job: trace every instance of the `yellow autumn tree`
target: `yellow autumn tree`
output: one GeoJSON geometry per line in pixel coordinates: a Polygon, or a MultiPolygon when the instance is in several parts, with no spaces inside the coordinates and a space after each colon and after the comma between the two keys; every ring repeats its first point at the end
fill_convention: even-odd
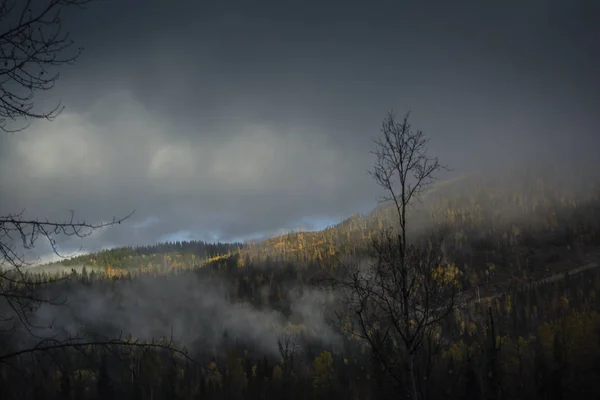
{"type": "Polygon", "coordinates": [[[222,386],[223,378],[215,362],[214,361],[210,363],[209,364],[207,370],[206,384],[210,387],[220,387],[222,386]]]}
{"type": "Polygon", "coordinates": [[[243,363],[241,358],[235,356],[235,354],[230,354],[227,365],[227,384],[230,389],[236,395],[241,396],[242,392],[247,386],[248,380],[247,375],[244,369],[243,363]]]}
{"type": "Polygon", "coordinates": [[[273,368],[272,379],[275,382],[280,382],[283,377],[283,371],[280,365],[278,364],[273,368]]]}
{"type": "Polygon", "coordinates": [[[327,351],[323,351],[321,354],[316,357],[314,361],[314,365],[313,386],[316,388],[320,388],[322,389],[329,388],[333,379],[333,359],[331,353],[327,351]]]}

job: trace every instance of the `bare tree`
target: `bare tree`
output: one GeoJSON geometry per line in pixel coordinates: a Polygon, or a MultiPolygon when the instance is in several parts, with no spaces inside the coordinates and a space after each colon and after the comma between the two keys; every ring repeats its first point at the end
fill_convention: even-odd
{"type": "MultiPolygon", "coordinates": [[[[54,253],[60,257],[64,257],[57,247],[56,236],[75,236],[81,238],[88,236],[95,230],[121,223],[131,216],[131,214],[119,219],[115,218],[108,222],[94,224],[83,221],[75,221],[72,212],[69,220],[58,222],[54,221],[31,219],[24,219],[23,212],[15,215],[0,216],[0,298],[4,299],[10,310],[10,315],[0,315],[1,328],[7,330],[7,322],[13,328],[19,323],[32,334],[31,328],[41,328],[33,325],[29,317],[43,302],[56,305],[65,301],[55,298],[48,298],[40,289],[41,283],[28,274],[25,267],[30,266],[33,262],[26,260],[25,254],[16,248],[19,246],[25,251],[33,249],[40,236],[47,241],[54,253]]],[[[64,279],[60,277],[56,277],[42,283],[48,285],[64,279]]]]}
{"type": "Polygon", "coordinates": [[[277,336],[277,343],[279,352],[281,357],[281,361],[283,376],[287,379],[291,378],[294,373],[297,366],[300,350],[296,336],[288,333],[284,333],[277,336]]]}
{"type": "Polygon", "coordinates": [[[75,62],[82,50],[81,48],[73,49],[74,42],[70,38],[68,32],[64,31],[60,13],[66,7],[79,7],[93,0],[0,0],[0,129],[13,132],[25,129],[27,125],[20,128],[8,128],[6,123],[21,120],[40,119],[53,120],[63,109],[60,104],[50,110],[44,111],[35,109],[34,97],[35,91],[46,91],[52,89],[59,77],[59,72],[53,71],[55,67],[75,62]]]}
{"type": "MultiPolygon", "coordinates": [[[[82,48],[73,48],[74,43],[64,29],[61,12],[68,8],[80,7],[94,0],[0,0],[0,130],[13,133],[27,128],[31,120],[53,120],[64,108],[60,105],[45,111],[37,109],[34,99],[36,92],[51,90],[60,76],[56,68],[75,62],[81,53],[82,48]],[[25,126],[15,127],[14,123],[25,120],[25,126]]],[[[40,238],[45,239],[57,256],[63,257],[57,246],[56,236],[74,236],[82,238],[99,229],[121,223],[132,215],[99,223],[91,223],[75,220],[72,213],[70,219],[63,221],[54,221],[27,218],[22,213],[0,215],[0,298],[2,302],[0,312],[0,330],[12,332],[18,324],[39,340],[37,345],[29,348],[11,349],[1,346],[0,364],[8,363],[8,359],[60,350],[77,350],[86,346],[106,347],[111,346],[125,346],[157,348],[183,353],[174,347],[171,340],[145,343],[117,339],[105,341],[87,341],[78,336],[59,341],[52,337],[39,337],[31,329],[38,328],[30,318],[40,305],[49,303],[56,304],[61,302],[46,297],[40,288],[41,284],[28,274],[24,267],[30,265],[24,253],[34,248],[40,238]]],[[[44,284],[55,283],[61,279],[54,279],[44,284]]]]}
{"type": "Polygon", "coordinates": [[[406,385],[410,399],[418,399],[416,357],[426,338],[439,334],[439,322],[453,309],[456,292],[458,270],[445,258],[443,229],[417,240],[407,241],[407,216],[409,209],[434,180],[436,172],[444,168],[437,159],[427,157],[427,140],[421,131],[413,131],[408,121],[409,113],[398,123],[394,114],[390,113],[381,125],[383,137],[375,141],[377,161],[370,173],[387,194],[382,200],[393,204],[397,218],[397,229],[385,229],[372,241],[373,261],[359,266],[344,265],[338,270],[342,273],[335,278],[335,283],[341,291],[345,312],[349,312],[353,318],[351,324],[346,324],[352,334],[365,340],[378,360],[399,385],[406,385]]]}
{"type": "MultiPolygon", "coordinates": [[[[6,124],[23,120],[27,121],[36,119],[53,120],[62,110],[60,104],[48,111],[35,110],[34,96],[37,91],[47,91],[53,88],[60,74],[54,68],[75,62],[81,52],[81,48],[73,49],[73,42],[63,28],[61,13],[66,7],[80,7],[92,0],[0,0],[0,129],[6,132],[15,132],[25,129],[28,125],[12,129],[6,124]]],[[[19,322],[28,329],[32,326],[28,316],[42,303],[52,301],[44,297],[39,290],[39,283],[34,283],[23,268],[29,265],[24,253],[32,249],[41,235],[47,241],[54,252],[60,256],[56,241],[57,236],[76,236],[81,238],[89,235],[92,231],[123,222],[128,216],[103,223],[90,223],[74,220],[73,215],[67,221],[54,221],[25,218],[23,212],[0,216],[0,297],[6,301],[13,315],[0,315],[2,322],[19,322]]]]}

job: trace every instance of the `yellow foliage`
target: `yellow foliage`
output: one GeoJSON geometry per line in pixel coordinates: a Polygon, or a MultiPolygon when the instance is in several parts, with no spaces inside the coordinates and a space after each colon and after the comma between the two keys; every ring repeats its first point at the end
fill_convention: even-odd
{"type": "Polygon", "coordinates": [[[243,366],[242,359],[236,357],[230,356],[228,362],[227,370],[229,379],[229,385],[235,389],[241,390],[247,386],[247,377],[243,366]]]}
{"type": "Polygon", "coordinates": [[[217,261],[224,259],[228,257],[227,255],[217,255],[217,256],[210,258],[207,261],[207,263],[209,263],[217,261]]]}
{"type": "Polygon", "coordinates": [[[282,379],[283,375],[283,371],[280,365],[278,364],[274,366],[272,377],[273,381],[278,381],[282,379]]]}
{"type": "Polygon", "coordinates": [[[437,282],[441,284],[458,284],[458,278],[461,274],[460,270],[453,264],[447,264],[445,265],[441,265],[436,267],[433,272],[433,279],[437,282]]]}
{"type": "Polygon", "coordinates": [[[457,343],[453,343],[446,351],[445,353],[446,357],[458,362],[462,362],[464,354],[466,354],[466,347],[463,341],[462,340],[457,343]]]}
{"type": "Polygon", "coordinates": [[[506,342],[506,338],[501,337],[501,336],[498,335],[497,334],[495,343],[496,347],[500,347],[502,345],[506,342]]]}
{"type": "Polygon", "coordinates": [[[477,332],[477,325],[473,322],[471,322],[468,327],[468,333],[470,336],[474,336],[477,332]]]}
{"type": "Polygon", "coordinates": [[[507,314],[510,314],[512,309],[511,296],[507,294],[505,298],[505,309],[507,314]]]}
{"type": "Polygon", "coordinates": [[[567,309],[569,308],[569,300],[566,296],[562,296],[560,300],[564,308],[567,309]]]}
{"type": "Polygon", "coordinates": [[[88,382],[92,381],[96,379],[95,373],[92,371],[88,369],[78,369],[73,372],[73,376],[75,380],[81,381],[88,382]]]}
{"type": "Polygon", "coordinates": [[[217,386],[217,387],[221,387],[223,378],[215,362],[211,362],[208,366],[208,375],[206,379],[207,383],[207,384],[211,384],[217,386]]]}
{"type": "Polygon", "coordinates": [[[331,353],[327,351],[323,351],[320,355],[315,358],[314,363],[314,373],[313,384],[315,387],[319,387],[328,386],[333,377],[333,359],[331,353]]]}
{"type": "Polygon", "coordinates": [[[527,354],[528,348],[528,341],[520,335],[515,342],[509,342],[504,351],[503,364],[506,371],[511,374],[515,375],[519,374],[524,367],[525,363],[525,358],[527,354]]]}

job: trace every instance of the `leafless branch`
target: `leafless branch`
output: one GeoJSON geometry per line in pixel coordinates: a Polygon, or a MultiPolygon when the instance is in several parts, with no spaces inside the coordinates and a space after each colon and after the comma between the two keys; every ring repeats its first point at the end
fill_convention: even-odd
{"type": "Polygon", "coordinates": [[[64,31],[60,12],[67,7],[80,7],[94,0],[2,0],[0,4],[0,130],[7,132],[15,132],[26,129],[28,125],[18,128],[8,128],[6,123],[22,119],[28,120],[37,119],[53,120],[64,108],[59,104],[51,110],[39,111],[34,108],[34,96],[36,91],[47,91],[53,88],[60,74],[51,70],[55,67],[75,62],[81,53],[82,48],[72,49],[74,44],[68,33],[64,31]]]}
{"type": "Polygon", "coordinates": [[[392,202],[397,220],[397,229],[384,229],[372,242],[372,261],[364,265],[355,266],[343,264],[338,267],[336,276],[332,278],[343,300],[340,322],[349,315],[352,319],[352,324],[343,324],[347,332],[367,342],[373,353],[388,373],[400,384],[403,364],[408,370],[412,383],[409,388],[409,396],[415,400],[418,395],[415,356],[422,348],[424,341],[432,335],[439,324],[453,309],[456,292],[456,281],[452,275],[458,272],[445,258],[443,248],[443,230],[437,235],[430,234],[427,238],[409,245],[407,241],[407,211],[436,178],[435,173],[445,168],[438,160],[427,155],[428,140],[421,131],[412,131],[408,112],[401,122],[397,122],[394,113],[389,113],[381,127],[382,137],[375,141],[376,149],[373,153],[376,157],[376,161],[370,173],[387,194],[382,200],[392,202]]]}
{"type": "Polygon", "coordinates": [[[175,346],[171,338],[164,339],[148,342],[144,342],[137,340],[131,340],[118,338],[104,341],[89,341],[73,340],[63,341],[52,339],[45,339],[41,341],[35,346],[6,354],[0,355],[0,363],[4,363],[11,359],[25,355],[30,355],[36,353],[46,353],[55,350],[65,350],[70,349],[81,350],[87,347],[100,347],[111,351],[110,346],[129,348],[152,349],[162,349],[179,355],[191,362],[196,363],[194,359],[190,357],[185,349],[180,349],[175,346]]]}
{"type": "Polygon", "coordinates": [[[15,242],[20,243],[25,251],[32,249],[41,235],[49,243],[54,253],[61,257],[66,257],[59,251],[56,240],[56,236],[75,236],[81,238],[88,236],[95,230],[121,223],[130,217],[134,212],[120,219],[114,218],[110,222],[94,223],[89,223],[85,221],[76,221],[72,212],[69,220],[61,222],[45,220],[27,219],[23,218],[24,211],[15,215],[10,214],[0,218],[0,267],[5,267],[0,270],[0,298],[4,299],[12,314],[2,316],[3,322],[19,323],[32,335],[37,338],[32,329],[42,329],[30,321],[30,315],[42,304],[48,304],[57,305],[64,304],[65,299],[59,297],[53,298],[47,297],[41,289],[46,286],[66,280],[69,277],[54,277],[42,282],[37,278],[28,273],[26,267],[32,264],[25,260],[25,256],[16,250],[15,242]]]}

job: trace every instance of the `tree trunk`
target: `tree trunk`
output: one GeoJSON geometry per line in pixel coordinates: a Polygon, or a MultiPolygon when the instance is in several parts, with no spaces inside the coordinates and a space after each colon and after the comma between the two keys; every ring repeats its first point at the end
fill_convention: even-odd
{"type": "Polygon", "coordinates": [[[410,391],[409,398],[412,400],[418,400],[417,381],[416,377],[415,360],[414,355],[409,353],[407,363],[408,361],[408,373],[410,381],[409,390],[410,391]]]}

